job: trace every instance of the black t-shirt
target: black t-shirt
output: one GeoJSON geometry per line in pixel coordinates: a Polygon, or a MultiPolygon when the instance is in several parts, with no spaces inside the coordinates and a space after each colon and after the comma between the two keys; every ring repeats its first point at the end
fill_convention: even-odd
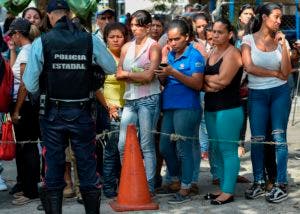
{"type": "MultiPolygon", "coordinates": [[[[229,85],[228,85],[223,89],[217,92],[206,92],[205,95],[205,111],[212,111],[210,112],[229,109],[241,106],[240,92],[240,84],[243,71],[243,67],[240,67],[239,71],[237,73],[234,77],[229,85]]],[[[222,57],[218,62],[211,66],[207,62],[204,75],[212,75],[219,74],[219,70],[221,65],[223,61],[222,57]]]]}

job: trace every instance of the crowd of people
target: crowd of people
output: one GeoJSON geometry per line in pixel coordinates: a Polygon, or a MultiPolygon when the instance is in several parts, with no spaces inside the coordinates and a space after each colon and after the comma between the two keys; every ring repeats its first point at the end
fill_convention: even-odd
{"type": "MultiPolygon", "coordinates": [[[[10,111],[16,134],[16,141],[27,141],[33,143],[17,144],[16,155],[17,183],[10,191],[14,198],[12,205],[24,205],[40,197],[42,204],[37,207],[47,213],[62,213],[62,197],[77,197],[78,203],[83,203],[87,213],[99,213],[101,189],[107,198],[116,198],[124,154],[127,124],[137,125],[139,141],[144,162],[149,191],[152,197],[159,194],[174,194],[168,203],[179,204],[192,200],[191,196],[199,193],[198,183],[201,159],[210,163],[212,183],[219,186],[218,191],[205,195],[204,200],[210,200],[212,205],[221,205],[234,201],[236,182],[249,182],[243,177],[239,176],[240,156],[245,153],[244,146],[247,120],[249,116],[251,136],[251,158],[253,169],[253,185],[244,191],[246,199],[255,199],[263,195],[268,202],[277,203],[288,198],[287,162],[288,158],[287,137],[287,126],[294,89],[292,84],[298,74],[300,43],[289,43],[281,31],[282,7],[275,3],[268,3],[255,7],[247,4],[240,7],[238,24],[234,27],[225,17],[213,21],[206,11],[195,11],[169,20],[158,15],[152,15],[146,10],[137,10],[123,23],[116,22],[116,12],[108,7],[96,12],[97,31],[90,33],[76,19],[71,17],[69,5],[64,1],[50,0],[45,18],[37,8],[31,7],[24,10],[21,18],[8,19],[1,44],[2,59],[10,63],[14,76],[12,100],[10,111]],[[161,167],[164,160],[166,167],[166,176],[162,185],[161,167]],[[177,139],[169,138],[173,134],[181,136],[177,139]],[[71,176],[71,165],[74,169],[74,180],[71,176]],[[155,136],[155,130],[164,134],[155,136]],[[95,142],[97,133],[102,136],[95,142]],[[276,145],[264,144],[270,141],[276,145]]],[[[0,178],[0,187],[6,183],[0,178]]]]}

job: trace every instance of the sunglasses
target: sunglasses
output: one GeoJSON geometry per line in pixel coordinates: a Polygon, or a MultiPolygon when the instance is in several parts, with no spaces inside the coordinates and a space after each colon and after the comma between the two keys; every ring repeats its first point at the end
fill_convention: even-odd
{"type": "Polygon", "coordinates": [[[7,35],[11,36],[17,33],[19,31],[13,30],[7,35]]]}

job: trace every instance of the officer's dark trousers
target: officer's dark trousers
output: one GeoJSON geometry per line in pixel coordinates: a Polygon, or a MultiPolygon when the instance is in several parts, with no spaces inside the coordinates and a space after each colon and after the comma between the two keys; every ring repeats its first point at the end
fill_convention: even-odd
{"type": "Polygon", "coordinates": [[[96,172],[95,141],[95,124],[91,116],[89,106],[78,106],[74,107],[50,104],[49,110],[47,111],[46,115],[40,117],[43,140],[44,141],[43,154],[45,158],[45,185],[48,192],[55,191],[59,192],[58,196],[60,197],[60,194],[65,186],[64,176],[65,166],[65,149],[69,144],[69,139],[77,161],[79,181],[80,179],[80,190],[83,196],[90,196],[94,191],[98,195],[95,194],[94,207],[97,203],[95,200],[99,200],[99,178],[96,172]]]}
{"type": "MultiPolygon", "coordinates": [[[[21,184],[21,188],[25,196],[32,199],[38,197],[37,183],[40,182],[40,158],[37,143],[35,142],[30,143],[30,141],[37,141],[39,137],[40,133],[38,115],[38,110],[32,106],[29,101],[25,101],[21,109],[20,114],[21,117],[17,124],[14,124],[15,133],[17,141],[28,141],[28,143],[17,143],[16,148],[16,154],[17,176],[18,176],[17,181],[21,184]]],[[[11,112],[13,112],[15,106],[14,102],[11,107],[11,112]]]]}

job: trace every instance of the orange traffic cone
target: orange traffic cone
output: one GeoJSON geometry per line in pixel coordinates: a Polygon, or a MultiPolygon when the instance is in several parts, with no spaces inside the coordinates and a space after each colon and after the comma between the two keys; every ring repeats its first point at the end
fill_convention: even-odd
{"type": "Polygon", "coordinates": [[[109,202],[113,210],[119,212],[126,211],[149,210],[155,210],[159,208],[158,204],[152,202],[148,186],[144,167],[140,148],[137,137],[137,132],[135,127],[132,123],[127,126],[127,131],[125,147],[123,163],[121,173],[121,177],[120,181],[119,192],[116,200],[109,202]]]}

